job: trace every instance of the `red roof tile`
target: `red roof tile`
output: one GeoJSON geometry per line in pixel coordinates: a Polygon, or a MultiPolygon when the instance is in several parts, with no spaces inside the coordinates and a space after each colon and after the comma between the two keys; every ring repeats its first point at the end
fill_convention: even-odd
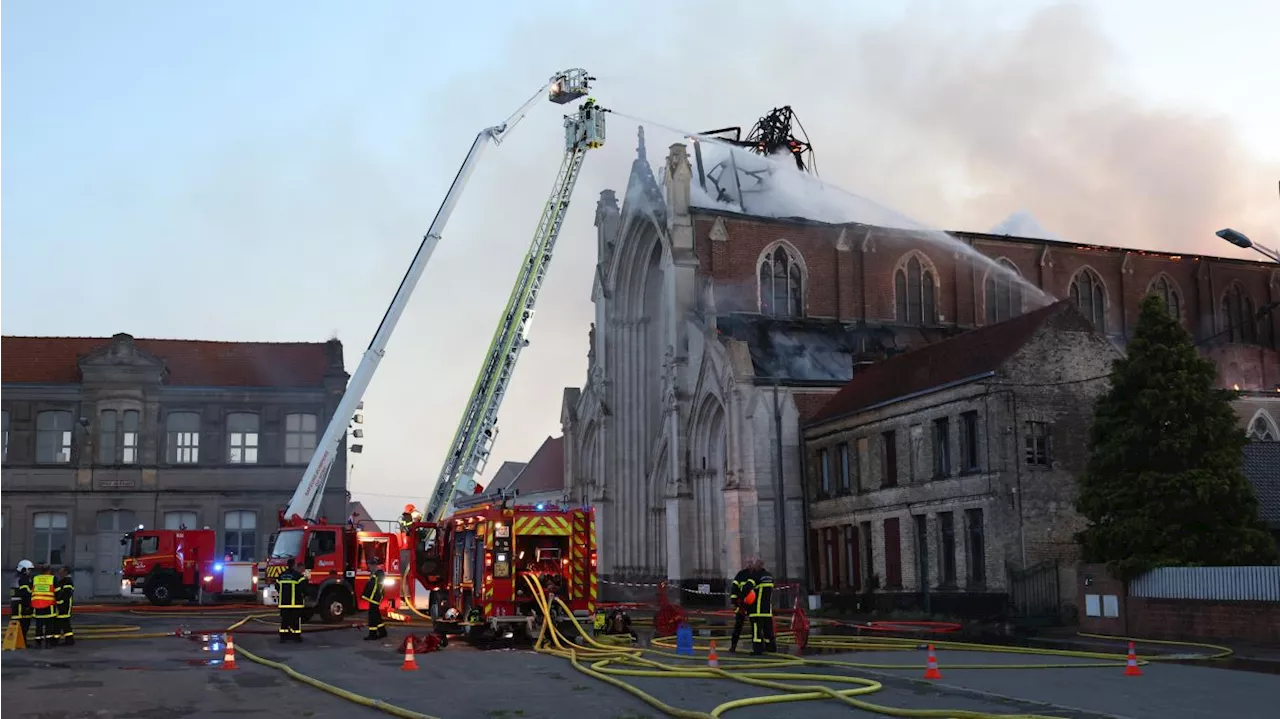
{"type": "Polygon", "coordinates": [[[548,437],[524,468],[508,486],[519,490],[521,494],[528,494],[564,490],[564,444],[563,437],[548,437]]]}
{"type": "Polygon", "coordinates": [[[1064,300],[1003,322],[972,330],[951,338],[915,349],[858,370],[853,377],[814,417],[811,425],[847,416],[859,410],[901,397],[996,370],[1031,340],[1035,333],[1051,319],[1074,309],[1069,301],[1064,300]]]}
{"type": "MultiPolygon", "coordinates": [[[[180,386],[266,387],[296,388],[321,386],[330,366],[327,343],[251,343],[156,339],[134,339],[135,348],[163,360],[167,369],[165,384],[180,386]]],[[[4,336],[0,342],[0,378],[4,384],[74,384],[80,382],[79,360],[86,355],[111,345],[113,338],[47,337],[4,336]]]]}

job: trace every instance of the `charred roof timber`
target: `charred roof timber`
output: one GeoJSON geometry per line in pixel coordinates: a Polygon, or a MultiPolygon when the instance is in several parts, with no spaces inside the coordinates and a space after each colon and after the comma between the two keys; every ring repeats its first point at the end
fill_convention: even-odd
{"type": "Polygon", "coordinates": [[[691,138],[694,146],[695,161],[700,187],[706,191],[708,178],[716,189],[715,195],[718,201],[729,201],[736,194],[740,205],[744,189],[739,174],[744,174],[757,183],[762,183],[762,177],[768,170],[742,170],[736,166],[732,151],[727,159],[718,163],[707,172],[704,167],[699,138],[706,138],[743,148],[765,157],[771,157],[785,151],[790,153],[799,169],[817,175],[815,155],[803,126],[789,105],[773,109],[758,121],[743,140],[740,126],[728,127],[699,133],[691,138]],[[731,187],[721,187],[721,179],[727,171],[731,172],[731,187]]]}

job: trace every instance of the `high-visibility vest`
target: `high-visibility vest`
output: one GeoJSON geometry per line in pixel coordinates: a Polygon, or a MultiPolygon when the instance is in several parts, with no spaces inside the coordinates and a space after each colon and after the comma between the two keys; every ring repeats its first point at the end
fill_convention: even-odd
{"type": "Polygon", "coordinates": [[[769,617],[773,615],[772,600],[772,595],[774,588],[774,579],[767,571],[756,575],[755,588],[748,596],[750,617],[769,617]]]}
{"type": "Polygon", "coordinates": [[[45,573],[37,575],[32,578],[32,592],[31,605],[37,616],[52,616],[53,612],[49,611],[45,612],[41,611],[50,609],[54,607],[56,600],[54,584],[55,580],[54,575],[45,573]]]}
{"type": "Polygon", "coordinates": [[[371,604],[380,604],[383,598],[383,583],[385,575],[381,569],[376,572],[371,574],[361,597],[371,604]]]}

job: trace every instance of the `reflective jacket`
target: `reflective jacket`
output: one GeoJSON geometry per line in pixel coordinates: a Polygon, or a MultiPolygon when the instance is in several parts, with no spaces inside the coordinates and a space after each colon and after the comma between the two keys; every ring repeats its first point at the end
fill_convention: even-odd
{"type": "Polygon", "coordinates": [[[742,569],[736,574],[731,583],[730,596],[732,603],[736,606],[740,606],[747,595],[755,585],[755,579],[752,572],[748,569],[742,569]]]}
{"type": "Polygon", "coordinates": [[[55,576],[51,573],[46,572],[35,575],[31,581],[32,590],[31,601],[34,617],[51,617],[56,616],[55,576]]]}
{"type": "Polygon", "coordinates": [[[774,588],[774,580],[771,574],[765,569],[753,575],[755,584],[753,591],[755,595],[754,600],[748,609],[750,617],[771,617],[773,613],[772,595],[774,588]]]}
{"type": "Polygon", "coordinates": [[[59,618],[70,618],[73,610],[75,588],[72,577],[69,574],[67,577],[56,580],[55,585],[56,607],[56,613],[59,618]]]}
{"type": "Polygon", "coordinates": [[[303,593],[300,585],[304,580],[303,576],[295,569],[288,569],[276,578],[279,601],[278,605],[280,609],[304,609],[303,593]]]}
{"type": "Polygon", "coordinates": [[[371,605],[380,605],[383,599],[383,584],[385,576],[383,571],[380,569],[371,574],[360,598],[365,600],[371,605]]]}

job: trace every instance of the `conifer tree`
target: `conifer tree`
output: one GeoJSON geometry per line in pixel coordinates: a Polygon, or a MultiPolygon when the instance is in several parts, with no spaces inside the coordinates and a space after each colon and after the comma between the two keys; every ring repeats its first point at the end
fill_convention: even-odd
{"type": "Polygon", "coordinates": [[[1114,361],[1110,388],[1097,402],[1089,443],[1090,454],[1076,505],[1090,525],[1078,535],[1087,561],[1106,562],[1113,573],[1126,580],[1159,566],[1231,566],[1272,564],[1277,558],[1277,547],[1260,519],[1255,491],[1241,470],[1246,436],[1230,403],[1239,393],[1215,388],[1216,365],[1200,356],[1187,331],[1169,315],[1163,302],[1152,294],[1143,300],[1140,316],[1125,357],[1114,361]]]}

